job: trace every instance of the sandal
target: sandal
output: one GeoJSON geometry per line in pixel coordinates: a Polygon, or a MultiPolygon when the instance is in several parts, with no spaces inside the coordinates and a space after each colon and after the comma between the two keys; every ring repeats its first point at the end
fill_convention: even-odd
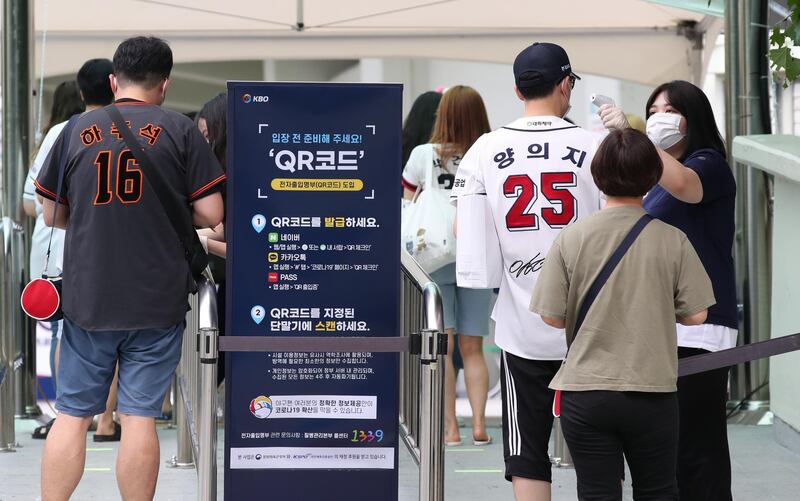
{"type": "Polygon", "coordinates": [[[38,427],[36,427],[32,433],[32,439],[46,439],[52,426],[55,421],[55,417],[47,423],[38,427]]]}
{"type": "Polygon", "coordinates": [[[93,436],[93,442],[113,442],[120,441],[121,435],[121,425],[115,421],[114,424],[114,428],[115,430],[113,434],[109,435],[103,435],[95,433],[93,436]]]}
{"type": "Polygon", "coordinates": [[[476,439],[473,436],[473,445],[476,446],[485,446],[490,445],[493,441],[493,437],[489,435],[486,436],[488,437],[484,440],[480,440],[476,439]]]}

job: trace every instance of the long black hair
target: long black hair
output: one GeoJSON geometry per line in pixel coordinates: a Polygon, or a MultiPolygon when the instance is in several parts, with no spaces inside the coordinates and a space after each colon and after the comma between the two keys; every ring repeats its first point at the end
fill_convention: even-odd
{"type": "Polygon", "coordinates": [[[645,110],[647,118],[651,117],[650,109],[656,99],[662,92],[666,92],[667,102],[686,119],[686,129],[685,146],[683,158],[687,157],[696,151],[702,149],[710,148],[719,152],[722,156],[726,156],[725,144],[717,127],[709,100],[701,89],[687,81],[675,80],[661,85],[656,88],[648,99],[645,110]]]}
{"type": "Polygon", "coordinates": [[[85,106],[81,98],[77,82],[75,80],[60,82],[54,92],[49,124],[43,129],[43,135],[46,135],[53,126],[67,120],[75,114],[81,113],[85,110],[85,106]]]}
{"type": "Polygon", "coordinates": [[[412,150],[418,145],[428,143],[431,137],[437,109],[442,96],[439,92],[431,91],[427,91],[416,98],[407,116],[403,126],[402,137],[402,163],[401,168],[405,166],[412,150]]]}
{"type": "Polygon", "coordinates": [[[217,159],[224,169],[226,168],[227,142],[227,92],[222,92],[205,104],[197,115],[197,119],[205,118],[208,131],[208,141],[217,159]]]}

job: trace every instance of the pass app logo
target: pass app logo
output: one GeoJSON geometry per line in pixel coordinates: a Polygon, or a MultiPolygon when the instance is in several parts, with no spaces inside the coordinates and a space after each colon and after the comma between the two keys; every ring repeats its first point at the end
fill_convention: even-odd
{"type": "Polygon", "coordinates": [[[255,398],[251,400],[249,409],[252,415],[259,419],[264,419],[268,418],[271,414],[273,410],[272,402],[270,398],[262,395],[255,398]]]}

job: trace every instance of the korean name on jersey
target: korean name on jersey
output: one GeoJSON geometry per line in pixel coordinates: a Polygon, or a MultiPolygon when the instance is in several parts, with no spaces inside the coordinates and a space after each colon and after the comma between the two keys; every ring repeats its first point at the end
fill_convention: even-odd
{"type": "Polygon", "coordinates": [[[599,142],[596,136],[558,117],[524,117],[479,138],[463,158],[459,166],[451,196],[454,200],[467,195],[485,195],[493,216],[503,259],[503,274],[498,298],[492,316],[496,323],[496,344],[504,350],[527,359],[550,360],[562,359],[567,353],[563,330],[548,327],[539,316],[528,310],[537,275],[552,242],[560,230],[573,222],[598,210],[600,203],[600,194],[592,179],[590,165],[599,142]]]}

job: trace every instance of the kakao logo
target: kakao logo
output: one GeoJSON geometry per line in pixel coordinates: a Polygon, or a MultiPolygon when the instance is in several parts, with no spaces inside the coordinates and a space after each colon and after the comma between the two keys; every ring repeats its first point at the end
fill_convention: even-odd
{"type": "Polygon", "coordinates": [[[272,402],[270,398],[266,396],[259,396],[250,401],[250,411],[256,418],[260,419],[264,419],[268,418],[271,414],[273,410],[272,402]]]}

